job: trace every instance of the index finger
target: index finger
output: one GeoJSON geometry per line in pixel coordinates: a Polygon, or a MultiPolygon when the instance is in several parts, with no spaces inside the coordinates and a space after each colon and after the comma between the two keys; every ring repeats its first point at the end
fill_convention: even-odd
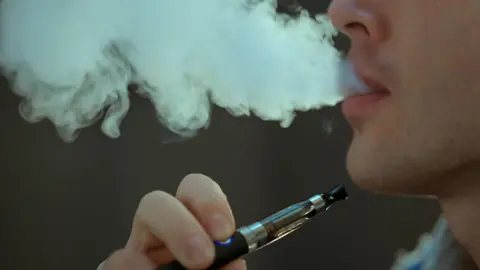
{"type": "Polygon", "coordinates": [[[200,174],[190,174],[183,179],[178,188],[176,196],[194,215],[212,238],[216,240],[224,240],[231,236],[235,230],[235,220],[229,203],[226,196],[219,185],[207,176],[200,174]]]}

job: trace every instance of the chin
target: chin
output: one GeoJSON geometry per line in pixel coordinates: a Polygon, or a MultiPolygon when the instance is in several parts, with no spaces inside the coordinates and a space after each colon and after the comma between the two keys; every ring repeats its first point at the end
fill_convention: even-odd
{"type": "Polygon", "coordinates": [[[437,181],[428,180],[433,178],[431,172],[423,171],[421,166],[416,161],[403,157],[397,152],[394,154],[387,154],[391,152],[381,146],[371,147],[366,143],[354,138],[347,154],[347,171],[353,183],[361,189],[367,191],[380,194],[395,195],[427,196],[432,194],[432,183],[437,181]]]}
{"type": "Polygon", "coordinates": [[[377,194],[403,196],[416,196],[429,197],[434,194],[430,185],[427,185],[424,179],[413,178],[410,176],[400,176],[396,175],[390,177],[380,171],[375,173],[371,171],[367,172],[363,169],[359,170],[355,165],[348,165],[347,168],[348,174],[353,183],[362,190],[377,194]]]}

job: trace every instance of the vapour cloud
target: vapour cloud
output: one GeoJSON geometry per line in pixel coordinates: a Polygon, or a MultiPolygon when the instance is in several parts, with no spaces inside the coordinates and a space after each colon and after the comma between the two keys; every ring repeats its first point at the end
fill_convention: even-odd
{"type": "Polygon", "coordinates": [[[292,20],[275,12],[276,1],[228,0],[3,0],[0,4],[0,66],[16,94],[22,97],[20,112],[25,119],[32,122],[48,119],[54,124],[65,141],[74,141],[79,130],[101,120],[103,133],[112,138],[120,136],[121,122],[130,108],[128,85],[135,82],[141,94],[150,99],[161,122],[171,130],[183,136],[193,136],[196,131],[209,125],[212,103],[224,108],[236,116],[253,114],[265,120],[279,121],[285,127],[289,126],[297,111],[305,111],[334,105],[344,98],[343,83],[355,81],[332,41],[337,32],[325,16],[318,16],[315,21],[304,12],[299,18],[292,20]]]}

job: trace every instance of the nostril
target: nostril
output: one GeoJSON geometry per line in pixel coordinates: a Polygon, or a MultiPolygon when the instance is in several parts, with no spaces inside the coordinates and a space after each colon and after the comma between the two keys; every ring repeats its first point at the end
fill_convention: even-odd
{"type": "Polygon", "coordinates": [[[363,32],[368,35],[370,35],[368,28],[364,25],[360,23],[356,22],[350,22],[352,23],[348,23],[345,25],[345,29],[348,31],[352,31],[353,30],[355,31],[359,30],[363,32]]]}

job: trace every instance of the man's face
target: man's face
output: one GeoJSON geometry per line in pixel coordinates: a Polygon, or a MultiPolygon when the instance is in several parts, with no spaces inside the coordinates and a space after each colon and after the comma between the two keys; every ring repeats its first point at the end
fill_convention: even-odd
{"type": "Polygon", "coordinates": [[[382,192],[417,193],[435,193],[441,177],[477,161],[480,157],[480,51],[480,0],[332,0],[329,12],[334,24],[350,37],[352,42],[349,57],[361,75],[373,79],[388,88],[389,94],[378,102],[369,102],[370,106],[362,111],[345,115],[354,129],[354,137],[348,153],[347,166],[353,181],[361,187],[382,192]]]}

